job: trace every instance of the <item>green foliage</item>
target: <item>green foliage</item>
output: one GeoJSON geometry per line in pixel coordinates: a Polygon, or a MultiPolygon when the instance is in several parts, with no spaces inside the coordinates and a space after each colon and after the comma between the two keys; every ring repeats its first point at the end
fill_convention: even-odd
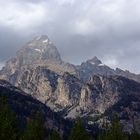
{"type": "Polygon", "coordinates": [[[44,122],[45,124],[43,117],[43,115],[39,112],[37,113],[36,113],[34,118],[29,120],[28,121],[26,129],[24,133],[24,135],[22,139],[23,140],[44,140],[45,138],[45,133],[44,122]]]}
{"type": "Polygon", "coordinates": [[[7,98],[5,96],[1,96],[0,99],[0,140],[18,140],[19,130],[18,132],[19,128],[18,130],[17,118],[14,112],[10,110],[9,106],[8,105],[7,98]]]}
{"type": "Polygon", "coordinates": [[[123,134],[120,122],[119,118],[117,114],[113,114],[113,117],[111,123],[111,127],[110,131],[111,129],[110,134],[110,138],[114,140],[123,140],[123,134]]]}
{"type": "MultiPolygon", "coordinates": [[[[42,113],[38,112],[32,115],[34,116],[28,119],[26,127],[24,133],[20,134],[21,130],[20,126],[19,128],[18,120],[16,115],[10,108],[8,104],[7,98],[4,94],[0,94],[0,140],[45,140],[45,121],[42,113]]],[[[88,135],[80,118],[79,118],[76,120],[74,125],[69,136],[68,140],[129,140],[140,140],[140,136],[137,132],[136,130],[134,120],[133,123],[133,130],[130,136],[130,138],[128,138],[128,135],[123,132],[119,118],[117,114],[113,114],[112,119],[110,124],[106,121],[104,119],[103,124],[103,128],[105,128],[105,130],[104,131],[99,133],[98,138],[94,137],[97,139],[93,139],[93,137],[88,135]]],[[[61,136],[60,135],[58,131],[52,130],[47,139],[48,140],[62,140],[61,136]]],[[[91,119],[93,118],[88,118],[91,119]]],[[[49,132],[48,130],[47,133],[49,132]]]]}
{"type": "Polygon", "coordinates": [[[133,131],[131,135],[131,140],[140,140],[140,138],[139,134],[135,131],[133,131]]]}
{"type": "Polygon", "coordinates": [[[78,118],[72,130],[71,131],[69,138],[69,140],[89,140],[90,139],[88,135],[85,130],[81,120],[79,119],[81,118],[78,118]]]}
{"type": "Polygon", "coordinates": [[[53,130],[52,131],[48,137],[48,140],[62,140],[62,139],[57,131],[53,130]]]}
{"type": "Polygon", "coordinates": [[[98,139],[99,140],[128,140],[128,136],[124,134],[121,126],[119,118],[117,114],[113,114],[110,127],[108,127],[108,129],[104,132],[99,134],[98,139]]]}
{"type": "Polygon", "coordinates": [[[140,140],[140,135],[137,133],[134,121],[133,119],[133,129],[131,135],[131,140],[140,140]]]}

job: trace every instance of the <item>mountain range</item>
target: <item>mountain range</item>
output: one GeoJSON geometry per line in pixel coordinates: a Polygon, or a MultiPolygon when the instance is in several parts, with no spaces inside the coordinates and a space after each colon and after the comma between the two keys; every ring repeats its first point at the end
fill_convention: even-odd
{"type": "Polygon", "coordinates": [[[118,68],[115,69],[115,70],[104,64],[96,56],[84,62],[80,65],[76,65],[63,61],[56,47],[55,46],[46,35],[41,35],[43,36],[36,37],[23,46],[21,49],[17,51],[16,56],[8,60],[3,68],[0,72],[0,79],[7,81],[13,86],[14,86],[21,90],[26,94],[30,96],[44,104],[48,107],[53,111],[61,114],[62,118],[68,118],[73,119],[79,116],[82,117],[95,117],[104,115],[108,116],[114,111],[118,112],[121,119],[126,129],[132,128],[133,119],[134,117],[137,123],[137,128],[140,133],[140,119],[140,75],[135,74],[128,71],[124,71],[118,68]]]}

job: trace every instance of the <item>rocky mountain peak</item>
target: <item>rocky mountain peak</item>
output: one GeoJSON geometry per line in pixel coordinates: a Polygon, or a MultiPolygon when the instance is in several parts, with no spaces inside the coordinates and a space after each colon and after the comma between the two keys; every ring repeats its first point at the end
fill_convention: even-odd
{"type": "MultiPolygon", "coordinates": [[[[18,76],[23,74],[21,74],[21,71],[26,73],[31,72],[31,73],[38,67],[42,68],[46,68],[58,74],[63,75],[63,73],[68,72],[72,74],[76,75],[77,73],[75,66],[65,62],[62,60],[61,59],[60,55],[56,47],[55,46],[46,35],[42,35],[34,38],[23,46],[16,54],[16,56],[8,60],[0,73],[0,79],[4,79],[8,81],[14,85],[19,82],[20,77],[18,76]]],[[[35,71],[35,74],[39,75],[40,73],[37,71],[35,71]]]]}
{"type": "Polygon", "coordinates": [[[27,43],[29,47],[30,45],[30,47],[35,45],[32,44],[39,44],[37,43],[46,44],[53,44],[50,40],[48,36],[46,35],[40,35],[42,36],[37,36],[32,39],[32,40],[27,43]]]}
{"type": "Polygon", "coordinates": [[[50,38],[46,35],[43,35],[39,36],[34,37],[33,41],[34,40],[43,40],[48,39],[50,38]]]}
{"type": "Polygon", "coordinates": [[[61,58],[59,53],[57,49],[54,45],[46,35],[42,35],[42,36],[35,37],[32,41],[29,42],[17,52],[17,59],[19,59],[22,64],[22,65],[33,64],[31,63],[36,63],[36,61],[43,60],[48,60],[52,59],[50,60],[54,59],[53,60],[61,61],[61,58]]]}
{"type": "MultiPolygon", "coordinates": [[[[105,65],[96,57],[93,58],[84,62],[79,66],[75,66],[71,64],[65,62],[61,60],[60,55],[57,49],[54,45],[46,35],[36,37],[29,42],[18,51],[16,56],[8,61],[2,71],[0,71],[0,78],[9,82],[10,84],[0,81],[0,87],[7,87],[13,90],[11,84],[21,89],[43,103],[54,111],[61,111],[62,115],[67,118],[74,118],[78,116],[88,116],[101,115],[110,109],[114,111],[114,107],[121,111],[121,115],[128,108],[132,109],[138,113],[138,120],[140,117],[140,110],[138,110],[140,107],[140,83],[134,81],[140,81],[139,75],[133,74],[129,72],[118,69],[115,70],[105,65]]],[[[124,116],[127,114],[125,112],[124,116]]]]}
{"type": "Polygon", "coordinates": [[[94,65],[98,65],[102,64],[101,60],[99,60],[96,56],[91,59],[87,60],[87,62],[93,64],[94,65]]]}

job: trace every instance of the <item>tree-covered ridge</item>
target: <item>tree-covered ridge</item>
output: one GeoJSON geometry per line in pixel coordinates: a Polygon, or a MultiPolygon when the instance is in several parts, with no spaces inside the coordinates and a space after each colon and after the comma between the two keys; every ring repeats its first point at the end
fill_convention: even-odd
{"type": "Polygon", "coordinates": [[[2,95],[1,97],[0,95],[0,140],[64,140],[91,140],[139,140],[140,138],[139,134],[137,133],[135,129],[135,125],[133,125],[133,130],[131,134],[132,135],[125,134],[122,130],[121,124],[119,120],[119,118],[115,113],[113,116],[110,124],[108,125],[105,121],[104,126],[105,130],[101,132],[100,132],[93,136],[92,133],[87,133],[83,124],[82,120],[79,118],[76,120],[71,131],[67,137],[68,138],[64,138],[61,134],[59,130],[51,129],[50,130],[46,128],[45,124],[45,120],[43,114],[44,113],[39,112],[33,113],[31,117],[27,119],[26,120],[26,125],[23,129],[20,125],[19,119],[17,115],[10,108],[7,102],[7,97],[2,95]]]}
{"type": "Polygon", "coordinates": [[[65,122],[59,115],[53,112],[48,108],[41,103],[29,96],[19,93],[15,90],[10,90],[3,87],[3,89],[1,86],[0,91],[0,140],[139,140],[140,138],[140,137],[136,130],[135,125],[135,119],[133,122],[133,130],[131,134],[128,134],[123,132],[119,118],[116,114],[113,115],[111,120],[110,123],[104,121],[102,130],[97,132],[98,133],[88,132],[86,129],[84,123],[80,118],[76,119],[74,123],[70,124],[65,122]],[[71,130],[68,129],[71,128],[71,130]]]}
{"type": "MultiPolygon", "coordinates": [[[[46,126],[45,125],[45,117],[43,113],[41,112],[34,112],[30,118],[27,118],[25,123],[25,127],[22,127],[21,125],[19,116],[13,111],[10,108],[8,104],[7,97],[0,94],[0,140],[45,140],[46,138],[51,140],[52,134],[54,134],[54,133],[51,134],[47,133],[53,130],[48,130],[46,126]]],[[[58,132],[56,131],[55,131],[55,135],[57,135],[60,137],[58,132]]]]}

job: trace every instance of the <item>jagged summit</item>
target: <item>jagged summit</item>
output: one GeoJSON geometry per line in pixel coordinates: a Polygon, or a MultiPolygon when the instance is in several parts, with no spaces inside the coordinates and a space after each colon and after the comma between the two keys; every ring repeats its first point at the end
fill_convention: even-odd
{"type": "Polygon", "coordinates": [[[29,42],[17,52],[17,59],[19,59],[21,61],[22,65],[31,64],[37,61],[42,60],[52,59],[56,60],[61,61],[61,58],[59,53],[57,49],[54,45],[46,35],[42,35],[42,36],[35,37],[32,41],[29,42]]]}
{"type": "Polygon", "coordinates": [[[16,56],[10,59],[6,62],[6,64],[0,72],[0,79],[4,79],[9,81],[12,83],[16,83],[22,70],[22,72],[26,71],[25,72],[32,70],[31,71],[39,67],[43,68],[44,67],[50,70],[54,71],[60,75],[66,72],[68,72],[72,74],[76,74],[76,71],[75,66],[72,65],[63,61],[57,49],[53,43],[50,40],[47,35],[42,35],[34,38],[23,46],[18,52],[17,50],[16,56]]]}
{"type": "Polygon", "coordinates": [[[24,62],[23,63],[27,64],[37,60],[56,59],[55,60],[61,61],[61,58],[59,53],[57,49],[54,45],[46,35],[42,35],[42,36],[35,37],[32,41],[28,42],[22,49],[17,52],[17,54],[19,57],[23,57],[21,58],[24,62]]]}
{"type": "Polygon", "coordinates": [[[87,60],[87,62],[95,65],[99,65],[102,64],[101,60],[99,60],[96,56],[91,59],[87,60]]]}
{"type": "Polygon", "coordinates": [[[49,44],[53,44],[50,40],[48,36],[46,35],[39,35],[41,36],[37,36],[32,39],[32,40],[27,43],[29,47],[30,46],[31,46],[35,43],[49,44]]]}
{"type": "MultiPolygon", "coordinates": [[[[6,80],[13,85],[21,89],[25,92],[32,96],[43,103],[54,111],[61,111],[62,115],[67,118],[74,118],[79,116],[83,117],[88,116],[94,116],[101,115],[110,109],[114,110],[115,107],[117,111],[119,109],[121,114],[127,118],[131,118],[125,116],[129,113],[123,111],[130,111],[127,109],[133,110],[135,114],[139,114],[135,117],[140,118],[140,110],[138,110],[140,107],[140,83],[134,82],[136,81],[140,82],[140,76],[135,74],[118,69],[115,70],[105,65],[96,57],[93,58],[84,62],[79,66],[72,65],[61,60],[60,55],[57,49],[46,35],[36,37],[25,45],[18,51],[16,56],[8,61],[5,66],[0,73],[0,79],[6,80]]],[[[5,86],[9,88],[9,84],[1,82],[0,85],[5,86]]]]}
{"type": "Polygon", "coordinates": [[[48,39],[50,38],[46,35],[42,35],[34,37],[33,41],[34,40],[41,40],[48,39]]]}

